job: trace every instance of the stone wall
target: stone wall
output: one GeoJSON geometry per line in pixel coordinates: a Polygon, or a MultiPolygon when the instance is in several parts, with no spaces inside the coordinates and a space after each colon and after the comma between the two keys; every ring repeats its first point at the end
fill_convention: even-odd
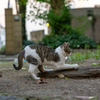
{"type": "Polygon", "coordinates": [[[33,31],[30,33],[31,37],[31,41],[37,42],[42,40],[41,39],[44,37],[44,30],[40,30],[38,31],[33,31]]]}
{"type": "Polygon", "coordinates": [[[12,13],[12,9],[8,8],[10,9],[5,9],[5,21],[6,29],[5,27],[6,31],[6,45],[5,54],[14,54],[19,53],[22,49],[22,34],[21,31],[22,33],[21,28],[21,18],[20,14],[19,17],[20,19],[17,21],[14,20],[14,15],[12,13]]]}
{"type": "Polygon", "coordinates": [[[15,14],[13,17],[13,28],[14,40],[15,44],[14,42],[15,53],[19,53],[22,49],[22,26],[21,19],[21,15],[19,15],[19,21],[14,21],[15,14]]]}
{"type": "MultiPolygon", "coordinates": [[[[78,17],[78,18],[83,16],[87,16],[87,19],[85,21],[88,21],[88,16],[89,18],[88,14],[90,10],[93,14],[93,17],[95,17],[95,21],[91,23],[91,24],[85,32],[85,34],[92,38],[98,42],[100,42],[100,8],[82,8],[80,9],[71,9],[71,13],[73,16],[74,17],[78,17]]],[[[73,17],[72,22],[72,26],[75,27],[79,25],[81,25],[81,23],[80,23],[75,19],[73,17]]],[[[82,22],[84,23],[84,21],[82,22]]]]}

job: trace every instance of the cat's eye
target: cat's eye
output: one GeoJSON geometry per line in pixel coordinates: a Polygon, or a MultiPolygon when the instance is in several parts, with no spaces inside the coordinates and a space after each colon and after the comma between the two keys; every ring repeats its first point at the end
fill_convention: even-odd
{"type": "Polygon", "coordinates": [[[70,54],[70,51],[69,51],[66,53],[70,54]]]}
{"type": "Polygon", "coordinates": [[[71,50],[68,50],[67,53],[70,54],[71,52],[71,50]]]}

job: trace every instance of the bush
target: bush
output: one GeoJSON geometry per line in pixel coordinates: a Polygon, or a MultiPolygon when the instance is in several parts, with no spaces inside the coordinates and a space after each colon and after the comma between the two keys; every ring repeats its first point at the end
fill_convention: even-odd
{"type": "Polygon", "coordinates": [[[4,53],[5,51],[5,45],[0,48],[0,53],[4,53]]]}
{"type": "Polygon", "coordinates": [[[34,44],[34,42],[32,41],[27,40],[23,40],[23,41],[22,45],[23,44],[22,48],[24,49],[27,45],[34,44]]]}
{"type": "Polygon", "coordinates": [[[49,46],[53,48],[55,48],[64,43],[65,42],[69,42],[70,43],[70,47],[73,48],[90,48],[88,49],[92,48],[96,48],[97,45],[93,39],[89,38],[89,37],[82,34],[78,34],[80,33],[74,30],[70,30],[72,31],[68,31],[70,32],[64,35],[59,35],[55,34],[57,35],[54,34],[48,35],[43,38],[41,42],[42,43],[49,46]]]}
{"type": "Polygon", "coordinates": [[[72,17],[69,10],[70,9],[69,6],[65,7],[67,6],[62,6],[62,8],[59,12],[59,14],[57,14],[53,11],[55,10],[50,9],[48,14],[47,15],[48,22],[52,30],[51,33],[56,34],[60,34],[61,35],[66,33],[64,32],[69,32],[69,31],[71,28],[71,21],[72,17]]]}

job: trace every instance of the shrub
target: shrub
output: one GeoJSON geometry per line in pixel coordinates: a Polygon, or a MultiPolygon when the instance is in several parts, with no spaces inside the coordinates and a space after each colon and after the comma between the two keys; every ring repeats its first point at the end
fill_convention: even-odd
{"type": "Polygon", "coordinates": [[[66,31],[66,33],[70,31],[71,27],[71,23],[72,15],[70,13],[69,8],[70,10],[69,6],[62,6],[62,8],[59,12],[59,14],[57,14],[53,11],[55,10],[50,9],[48,14],[47,15],[47,21],[48,21],[50,26],[52,30],[51,33],[56,34],[60,34],[61,35],[65,34],[66,31]]]}
{"type": "Polygon", "coordinates": [[[42,43],[49,46],[53,48],[55,48],[64,43],[65,42],[69,42],[70,43],[70,47],[73,48],[88,48],[88,49],[92,48],[96,48],[97,45],[93,39],[89,38],[90,37],[83,35],[85,34],[78,34],[80,33],[74,30],[70,30],[72,31],[68,31],[70,32],[64,35],[60,35],[54,34],[48,35],[43,38],[41,42],[42,43]]]}
{"type": "Polygon", "coordinates": [[[22,48],[25,48],[27,45],[34,44],[34,42],[29,40],[23,40],[23,41],[22,45],[23,44],[22,48]]]}
{"type": "Polygon", "coordinates": [[[5,45],[0,48],[0,53],[4,53],[5,51],[5,45]]]}

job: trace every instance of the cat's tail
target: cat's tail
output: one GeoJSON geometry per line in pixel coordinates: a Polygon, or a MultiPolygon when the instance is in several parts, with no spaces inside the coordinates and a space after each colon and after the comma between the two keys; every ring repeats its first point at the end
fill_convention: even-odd
{"type": "Polygon", "coordinates": [[[14,63],[13,66],[16,70],[20,70],[23,66],[23,59],[25,54],[25,50],[23,50],[19,53],[18,58],[18,68],[14,63]]]}

